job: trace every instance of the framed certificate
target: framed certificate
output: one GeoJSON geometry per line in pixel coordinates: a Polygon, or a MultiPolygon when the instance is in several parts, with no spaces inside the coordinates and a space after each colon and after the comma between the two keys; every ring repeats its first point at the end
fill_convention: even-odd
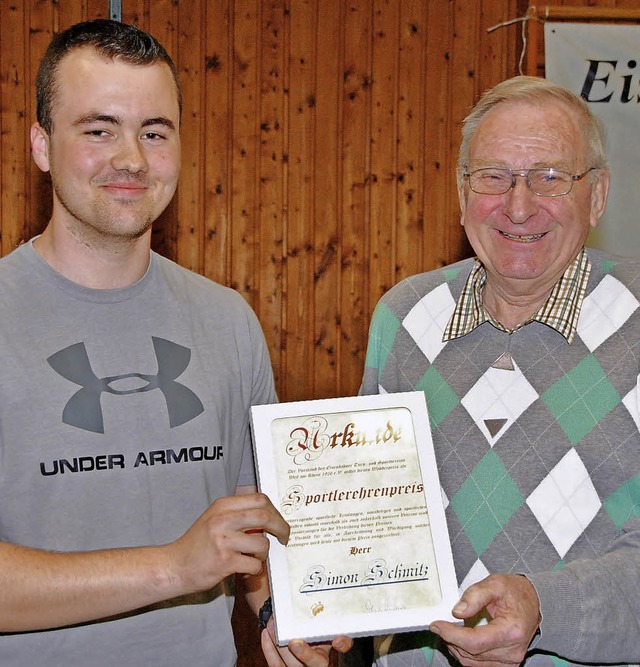
{"type": "Polygon", "coordinates": [[[254,447],[259,489],[269,497],[291,526],[291,536],[286,547],[270,536],[269,572],[277,640],[282,646],[295,637],[318,642],[340,635],[359,636],[423,629],[436,619],[455,621],[450,610],[459,598],[424,393],[414,392],[285,403],[251,408],[254,447]]]}

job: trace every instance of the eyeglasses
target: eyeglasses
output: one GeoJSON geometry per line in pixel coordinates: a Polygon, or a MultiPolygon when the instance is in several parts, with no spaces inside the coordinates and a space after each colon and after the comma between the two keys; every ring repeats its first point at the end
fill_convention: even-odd
{"type": "Polygon", "coordinates": [[[537,168],[517,170],[495,167],[486,167],[463,173],[463,177],[469,179],[469,184],[472,191],[478,194],[497,195],[503,194],[515,187],[517,177],[525,177],[528,188],[536,195],[546,197],[553,197],[566,195],[570,192],[575,182],[580,180],[597,167],[591,167],[581,174],[575,175],[553,168],[537,168]]]}

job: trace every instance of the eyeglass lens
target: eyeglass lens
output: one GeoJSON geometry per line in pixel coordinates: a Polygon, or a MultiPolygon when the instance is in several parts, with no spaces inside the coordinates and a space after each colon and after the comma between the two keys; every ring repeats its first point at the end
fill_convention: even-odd
{"type": "Polygon", "coordinates": [[[469,177],[471,190],[479,194],[504,194],[513,186],[514,176],[523,176],[526,180],[527,184],[535,194],[545,196],[556,196],[566,194],[571,190],[572,180],[570,175],[551,168],[545,169],[534,169],[519,171],[503,168],[481,168],[470,173],[469,177]]]}

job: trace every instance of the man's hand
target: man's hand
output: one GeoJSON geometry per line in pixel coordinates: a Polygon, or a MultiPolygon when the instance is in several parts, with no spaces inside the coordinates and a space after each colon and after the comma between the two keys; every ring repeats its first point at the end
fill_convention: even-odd
{"type": "Polygon", "coordinates": [[[261,642],[263,653],[269,667],[326,667],[330,664],[330,654],[333,649],[341,653],[345,653],[352,648],[353,642],[350,638],[343,636],[337,637],[332,643],[308,644],[302,640],[292,640],[287,647],[280,647],[276,644],[273,619],[271,619],[266,628],[262,631],[261,642]]]}
{"type": "Polygon", "coordinates": [[[528,579],[519,575],[507,575],[493,574],[468,588],[453,609],[453,615],[460,619],[470,619],[485,609],[491,618],[488,624],[474,627],[463,627],[444,621],[437,621],[431,624],[430,630],[441,637],[454,657],[465,667],[495,667],[499,665],[519,665],[524,659],[527,649],[541,622],[539,603],[535,589],[528,579]]]}
{"type": "Polygon", "coordinates": [[[289,526],[267,497],[259,492],[220,498],[213,502],[184,535],[168,546],[180,581],[181,592],[194,592],[212,587],[225,578],[235,573],[256,575],[260,573],[268,552],[269,542],[263,531],[273,535],[285,545],[289,536],[289,526]]]}

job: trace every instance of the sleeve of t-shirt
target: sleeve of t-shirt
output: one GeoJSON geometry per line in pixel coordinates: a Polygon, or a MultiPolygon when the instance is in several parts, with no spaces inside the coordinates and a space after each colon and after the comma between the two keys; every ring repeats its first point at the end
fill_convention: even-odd
{"type": "MultiPolygon", "coordinates": [[[[271,404],[278,401],[275,389],[271,362],[265,338],[254,311],[248,310],[247,317],[250,345],[252,353],[252,372],[251,405],[271,404]]],[[[256,486],[256,479],[251,434],[249,426],[250,415],[247,411],[243,455],[238,486],[256,486]]]]}

